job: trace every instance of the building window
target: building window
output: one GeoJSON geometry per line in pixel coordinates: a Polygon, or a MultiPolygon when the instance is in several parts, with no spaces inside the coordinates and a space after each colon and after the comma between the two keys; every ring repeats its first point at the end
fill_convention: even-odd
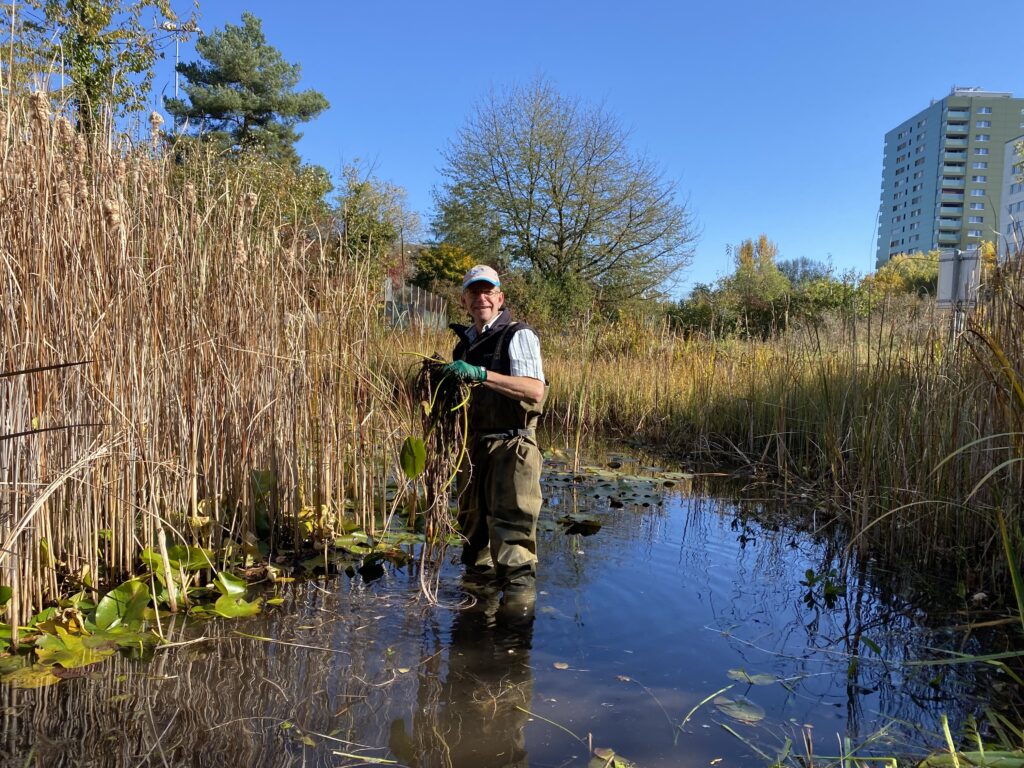
{"type": "Polygon", "coordinates": [[[968,206],[972,210],[984,210],[986,204],[978,202],[973,202],[968,206]]]}
{"type": "Polygon", "coordinates": [[[980,142],[986,142],[990,140],[990,134],[975,134],[975,141],[980,142]]]}
{"type": "Polygon", "coordinates": [[[981,238],[982,234],[981,230],[977,229],[970,229],[966,232],[968,237],[974,237],[981,238]]]}
{"type": "Polygon", "coordinates": [[[975,154],[983,156],[989,154],[989,148],[980,147],[975,149],[975,154]]]}
{"type": "Polygon", "coordinates": [[[986,195],[986,191],[982,189],[974,189],[970,191],[970,195],[976,197],[982,197],[986,195]]]}
{"type": "Polygon", "coordinates": [[[924,185],[920,183],[915,185],[914,185],[911,190],[911,191],[916,192],[921,190],[923,186],[924,185]]]}
{"type": "Polygon", "coordinates": [[[920,202],[920,195],[915,197],[911,199],[911,204],[916,204],[920,202]]]}
{"type": "Polygon", "coordinates": [[[979,120],[975,122],[977,128],[991,128],[991,120],[979,120]]]}
{"type": "Polygon", "coordinates": [[[984,216],[968,216],[968,223],[973,224],[980,224],[984,223],[984,216]]]}
{"type": "Polygon", "coordinates": [[[988,168],[988,164],[987,161],[977,161],[972,163],[972,168],[975,169],[983,170],[988,168]]]}
{"type": "Polygon", "coordinates": [[[971,179],[973,183],[987,183],[987,175],[972,175],[971,179]]]}
{"type": "MultiPolygon", "coordinates": [[[[992,107],[980,107],[976,110],[976,114],[992,114],[992,107]]],[[[1024,112],[1024,110],[1021,111],[1024,112]]]]}

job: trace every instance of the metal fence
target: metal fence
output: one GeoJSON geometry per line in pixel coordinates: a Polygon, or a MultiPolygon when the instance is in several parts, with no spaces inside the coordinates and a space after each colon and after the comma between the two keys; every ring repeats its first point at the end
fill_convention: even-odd
{"type": "Polygon", "coordinates": [[[447,303],[443,299],[432,293],[416,286],[388,278],[385,282],[385,319],[391,326],[427,329],[445,329],[448,324],[447,303]]]}

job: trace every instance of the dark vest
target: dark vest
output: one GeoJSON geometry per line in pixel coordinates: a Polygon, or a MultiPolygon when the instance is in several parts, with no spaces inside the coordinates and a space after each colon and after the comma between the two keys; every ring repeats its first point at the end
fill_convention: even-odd
{"type": "MultiPolygon", "coordinates": [[[[495,433],[519,429],[535,428],[543,409],[543,402],[532,404],[510,398],[483,386],[473,387],[469,407],[469,429],[478,434],[495,433]]],[[[480,335],[471,343],[466,336],[470,326],[455,324],[448,326],[460,337],[452,355],[453,360],[463,360],[491,371],[507,375],[512,374],[508,352],[514,333],[523,330],[533,330],[528,324],[512,320],[508,310],[504,309],[486,332],[480,335]]]]}

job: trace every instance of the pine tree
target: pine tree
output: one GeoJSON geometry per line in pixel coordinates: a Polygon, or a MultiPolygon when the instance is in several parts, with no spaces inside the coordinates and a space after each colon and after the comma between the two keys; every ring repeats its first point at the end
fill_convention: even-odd
{"type": "Polygon", "coordinates": [[[226,151],[258,150],[273,158],[299,163],[294,144],[302,135],[294,129],[298,123],[309,121],[329,107],[324,95],[312,89],[296,91],[300,76],[300,65],[287,63],[278,50],[266,42],[260,19],[249,13],[242,13],[242,26],[226,24],[225,28],[197,38],[196,49],[203,60],[179,64],[177,69],[187,83],[182,87],[189,100],[165,97],[165,107],[180,129],[218,145],[226,151]]]}

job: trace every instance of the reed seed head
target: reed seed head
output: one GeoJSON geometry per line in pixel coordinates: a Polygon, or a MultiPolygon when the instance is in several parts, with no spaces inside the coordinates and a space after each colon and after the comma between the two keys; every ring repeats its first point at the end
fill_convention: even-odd
{"type": "Polygon", "coordinates": [[[109,199],[104,199],[101,204],[101,208],[104,220],[107,226],[113,230],[120,231],[122,224],[120,205],[116,201],[109,199]]]}
{"type": "Polygon", "coordinates": [[[46,93],[42,91],[37,91],[32,93],[29,97],[33,121],[41,125],[48,120],[50,113],[50,108],[49,99],[46,93]]]}

